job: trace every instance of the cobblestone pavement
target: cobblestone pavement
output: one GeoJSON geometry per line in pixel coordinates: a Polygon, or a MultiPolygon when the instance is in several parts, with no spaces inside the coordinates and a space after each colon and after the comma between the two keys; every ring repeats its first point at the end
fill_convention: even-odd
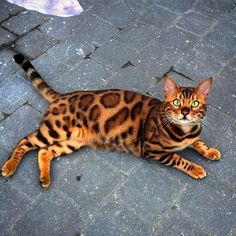
{"type": "Polygon", "coordinates": [[[60,92],[88,89],[121,88],[147,93],[163,99],[162,84],[162,76],[167,73],[172,75],[179,84],[186,86],[196,85],[199,81],[209,76],[215,77],[213,90],[210,95],[207,124],[202,135],[206,142],[219,148],[223,155],[221,160],[217,162],[208,161],[192,150],[182,151],[185,157],[201,165],[209,172],[204,180],[196,181],[176,170],[120,153],[103,153],[86,149],[56,160],[52,165],[52,173],[53,183],[48,190],[42,189],[38,182],[37,152],[32,152],[25,157],[14,176],[8,180],[0,178],[0,235],[156,235],[236,235],[236,86],[236,3],[232,0],[102,0],[84,0],[80,2],[85,10],[81,15],[69,18],[52,17],[25,10],[1,0],[0,9],[0,166],[5,161],[20,138],[37,128],[41,117],[47,106],[45,102],[32,87],[23,71],[11,60],[15,50],[21,52],[33,60],[34,65],[52,87],[60,92]]]}

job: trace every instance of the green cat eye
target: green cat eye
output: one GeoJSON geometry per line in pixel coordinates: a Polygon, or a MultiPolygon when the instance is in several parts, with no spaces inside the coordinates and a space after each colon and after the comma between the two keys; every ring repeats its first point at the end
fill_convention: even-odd
{"type": "Polygon", "coordinates": [[[176,106],[180,106],[181,103],[179,99],[175,99],[174,101],[173,99],[173,104],[176,106]]]}
{"type": "Polygon", "coordinates": [[[193,107],[197,107],[199,104],[200,103],[196,100],[194,100],[191,105],[193,107]]]}

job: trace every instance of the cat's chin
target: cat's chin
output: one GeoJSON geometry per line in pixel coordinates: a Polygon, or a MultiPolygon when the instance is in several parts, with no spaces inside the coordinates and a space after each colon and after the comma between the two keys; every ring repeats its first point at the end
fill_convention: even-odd
{"type": "Polygon", "coordinates": [[[188,120],[190,119],[181,119],[176,122],[176,123],[180,125],[193,125],[194,123],[195,122],[188,120]]]}

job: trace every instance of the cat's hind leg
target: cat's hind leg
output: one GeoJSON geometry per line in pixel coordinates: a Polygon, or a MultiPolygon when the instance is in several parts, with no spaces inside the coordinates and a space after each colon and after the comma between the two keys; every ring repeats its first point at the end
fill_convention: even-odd
{"type": "Polygon", "coordinates": [[[7,161],[3,164],[1,172],[2,176],[8,177],[12,176],[15,172],[20,162],[23,157],[27,152],[35,149],[38,147],[37,143],[42,145],[38,140],[36,136],[37,132],[38,131],[35,131],[28,136],[22,139],[21,140],[17,145],[10,156],[7,161]]]}
{"type": "Polygon", "coordinates": [[[185,159],[179,155],[175,153],[165,153],[167,154],[158,155],[153,158],[152,159],[152,160],[156,160],[161,163],[167,166],[171,166],[187,174],[193,178],[197,179],[201,179],[205,177],[206,175],[206,171],[200,166],[196,164],[185,159]]]}
{"type": "Polygon", "coordinates": [[[216,148],[212,147],[210,147],[203,142],[203,141],[199,139],[200,140],[196,140],[192,145],[192,147],[196,150],[202,155],[206,158],[210,160],[219,160],[221,158],[221,154],[216,148]]]}
{"type": "Polygon", "coordinates": [[[40,149],[39,153],[38,154],[39,176],[40,184],[41,182],[42,187],[47,188],[48,188],[51,182],[50,171],[51,160],[54,158],[58,157],[65,154],[69,154],[79,149],[84,145],[76,140],[73,140],[69,139],[71,140],[66,140],[54,143],[54,144],[44,148],[40,149]]]}

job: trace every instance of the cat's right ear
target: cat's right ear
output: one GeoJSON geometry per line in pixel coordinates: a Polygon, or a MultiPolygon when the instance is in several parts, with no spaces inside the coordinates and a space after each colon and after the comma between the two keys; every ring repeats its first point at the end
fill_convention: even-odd
{"type": "Polygon", "coordinates": [[[168,75],[164,77],[163,84],[163,88],[166,95],[173,94],[177,92],[178,92],[179,89],[175,82],[172,80],[171,76],[168,75]]]}

